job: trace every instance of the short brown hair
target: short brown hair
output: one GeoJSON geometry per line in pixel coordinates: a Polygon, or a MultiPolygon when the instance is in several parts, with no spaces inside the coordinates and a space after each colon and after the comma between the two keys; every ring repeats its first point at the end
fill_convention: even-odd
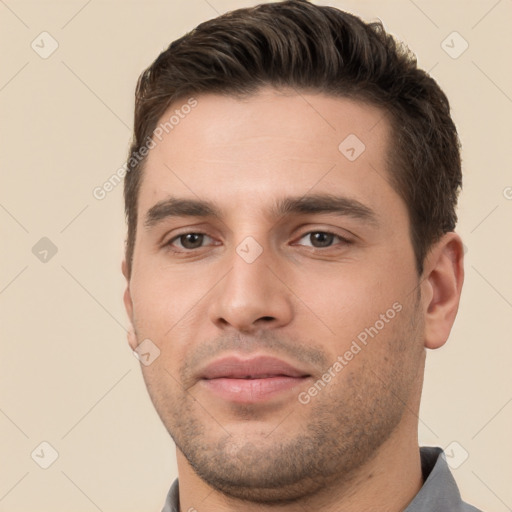
{"type": "Polygon", "coordinates": [[[139,77],[135,94],[134,134],[128,158],[124,189],[128,232],[126,246],[126,259],[130,273],[136,234],[138,192],[146,158],[134,158],[155,129],[159,120],[172,103],[191,95],[210,93],[247,97],[266,85],[356,99],[380,107],[389,114],[393,135],[388,161],[389,175],[393,187],[406,203],[411,223],[411,240],[415,255],[418,275],[422,276],[424,259],[430,248],[445,233],[454,230],[457,220],[456,209],[458,194],[462,184],[460,145],[455,126],[451,118],[448,99],[438,85],[425,71],[418,69],[415,56],[402,44],[386,33],[380,22],[366,23],[356,16],[332,7],[314,5],[305,0],[289,0],[235,10],[203,23],[171,44],[139,77]]]}

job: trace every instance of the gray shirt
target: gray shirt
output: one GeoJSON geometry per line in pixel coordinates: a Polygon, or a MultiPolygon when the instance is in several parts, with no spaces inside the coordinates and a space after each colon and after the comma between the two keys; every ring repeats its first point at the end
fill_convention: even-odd
{"type": "MultiPolygon", "coordinates": [[[[424,484],[418,493],[407,507],[404,512],[481,512],[476,508],[462,501],[460,493],[444,457],[442,449],[437,447],[420,447],[420,454],[424,484]]],[[[179,505],[178,480],[176,478],[169,491],[162,512],[180,512],[179,505]]]]}

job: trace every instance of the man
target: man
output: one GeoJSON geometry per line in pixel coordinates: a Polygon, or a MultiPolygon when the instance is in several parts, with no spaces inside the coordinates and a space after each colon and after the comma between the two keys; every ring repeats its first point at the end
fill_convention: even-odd
{"type": "Polygon", "coordinates": [[[440,448],[418,448],[418,415],[426,351],[445,344],[456,316],[464,277],[462,240],[455,232],[457,199],[461,184],[459,142],[446,97],[432,78],[417,68],[414,57],[378,24],[367,24],[346,12],[295,0],[236,10],[205,23],[170,45],[141,76],[136,88],[135,127],[125,184],[128,235],[123,272],[127,280],[124,302],[133,327],[128,343],[141,358],[143,375],[152,401],[176,445],[179,477],[170,489],[163,511],[404,511],[476,511],[462,501],[440,448]]]}

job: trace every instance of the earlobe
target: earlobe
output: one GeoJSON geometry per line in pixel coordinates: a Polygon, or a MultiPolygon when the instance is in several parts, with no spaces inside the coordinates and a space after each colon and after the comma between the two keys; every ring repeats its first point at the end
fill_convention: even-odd
{"type": "Polygon", "coordinates": [[[127,270],[126,259],[122,263],[122,272],[126,280],[126,287],[123,296],[123,300],[129,321],[129,325],[127,333],[127,337],[128,343],[133,351],[137,347],[137,343],[134,326],[133,317],[133,304],[131,296],[130,287],[130,282],[127,270]]]}
{"type": "Polygon", "coordinates": [[[127,332],[127,337],[128,343],[133,352],[137,347],[138,343],[136,337],[133,326],[131,324],[127,332]]]}
{"type": "Polygon", "coordinates": [[[425,301],[424,305],[425,325],[424,341],[426,348],[435,349],[444,345],[450,333],[457,314],[464,277],[463,252],[463,245],[460,236],[453,231],[445,234],[429,253],[425,267],[428,273],[423,284],[425,301]]]}

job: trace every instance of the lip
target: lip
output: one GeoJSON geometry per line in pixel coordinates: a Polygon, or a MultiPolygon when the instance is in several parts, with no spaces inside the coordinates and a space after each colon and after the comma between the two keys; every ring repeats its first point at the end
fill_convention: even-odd
{"type": "Polygon", "coordinates": [[[305,371],[301,370],[282,360],[268,356],[258,356],[247,359],[243,359],[235,356],[228,356],[216,360],[209,364],[201,373],[200,378],[205,379],[228,378],[240,379],[247,378],[263,378],[273,376],[300,377],[310,375],[305,371]]]}
{"type": "Polygon", "coordinates": [[[303,382],[312,375],[282,360],[268,356],[259,356],[248,359],[231,356],[219,359],[208,365],[200,375],[201,383],[207,389],[223,399],[231,402],[244,403],[262,402],[290,390],[303,382]]]}

